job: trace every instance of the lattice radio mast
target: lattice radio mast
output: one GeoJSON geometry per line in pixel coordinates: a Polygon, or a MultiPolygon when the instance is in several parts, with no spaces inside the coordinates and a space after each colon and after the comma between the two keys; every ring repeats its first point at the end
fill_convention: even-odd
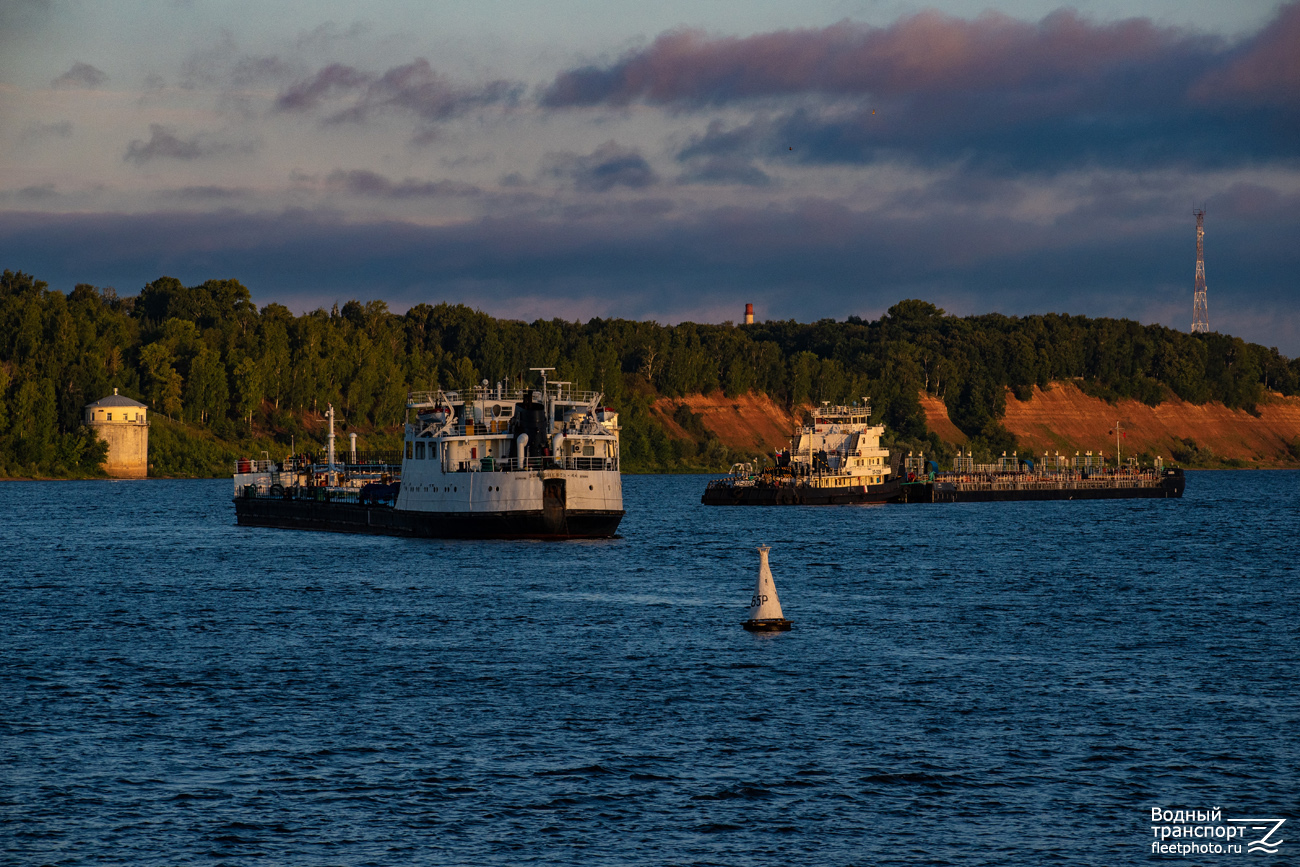
{"type": "Polygon", "coordinates": [[[1209,332],[1207,297],[1203,247],[1204,231],[1203,221],[1205,213],[1204,209],[1195,209],[1194,213],[1197,221],[1196,264],[1193,319],[1191,329],[1192,333],[1203,332],[1209,332]]]}

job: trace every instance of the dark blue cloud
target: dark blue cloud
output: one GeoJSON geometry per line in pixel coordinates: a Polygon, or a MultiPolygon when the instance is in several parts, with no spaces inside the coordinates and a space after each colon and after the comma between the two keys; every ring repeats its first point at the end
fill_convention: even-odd
{"type": "Polygon", "coordinates": [[[605,192],[617,186],[638,189],[648,187],[658,182],[658,177],[640,151],[623,147],[612,141],[603,144],[591,153],[585,155],[568,152],[549,154],[546,162],[545,171],[549,175],[571,179],[576,189],[594,192],[605,192]]]}
{"type": "Polygon", "coordinates": [[[978,100],[935,100],[894,109],[798,108],[786,114],[714,130],[690,142],[679,154],[679,158],[739,156],[805,164],[867,164],[899,162],[934,166],[961,163],[975,170],[1006,174],[1068,170],[1094,167],[1215,169],[1300,160],[1300,127],[1266,109],[1233,109],[1213,113],[1176,106],[1085,116],[1011,118],[991,107],[986,113],[978,100]]]}
{"type": "MultiPolygon", "coordinates": [[[[921,220],[853,210],[832,202],[811,200],[786,208],[721,208],[686,219],[674,212],[607,210],[565,220],[530,217],[490,218],[452,226],[425,226],[399,222],[360,223],[297,212],[254,214],[244,212],[74,215],[0,214],[0,249],[7,251],[3,267],[30,272],[67,292],[79,281],[112,286],[127,294],[163,273],[194,283],[212,277],[236,277],[250,286],[258,303],[282,301],[299,309],[351,298],[382,298],[397,310],[419,302],[460,301],[501,316],[517,315],[517,305],[543,298],[565,315],[654,316],[668,321],[755,301],[763,317],[801,320],[877,314],[902,297],[923,297],[957,312],[1059,312],[1151,318],[1151,310],[1171,310],[1166,324],[1182,328],[1190,314],[1194,256],[1194,223],[1185,208],[1167,208],[1159,219],[1150,218],[1150,209],[1117,190],[1054,223],[952,214],[921,220]]],[[[1213,326],[1300,354],[1300,335],[1290,324],[1300,318],[1300,296],[1293,277],[1300,269],[1300,197],[1241,184],[1209,203],[1206,246],[1213,326]]]]}
{"type": "Polygon", "coordinates": [[[759,168],[750,160],[729,155],[724,155],[698,160],[684,160],[689,165],[678,178],[680,184],[731,185],[758,187],[772,186],[774,182],[768,174],[759,168]]]}
{"type": "Polygon", "coordinates": [[[677,154],[677,159],[687,166],[678,182],[690,184],[718,184],[760,187],[773,185],[773,179],[755,164],[754,158],[771,154],[762,153],[768,149],[761,136],[753,134],[750,130],[724,130],[721,123],[711,122],[705,136],[697,137],[677,154]]]}

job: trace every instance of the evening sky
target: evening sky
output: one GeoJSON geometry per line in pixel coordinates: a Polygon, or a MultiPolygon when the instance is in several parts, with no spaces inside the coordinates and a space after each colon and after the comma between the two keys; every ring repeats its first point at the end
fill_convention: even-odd
{"type": "Polygon", "coordinates": [[[213,277],[241,279],[260,305],[277,300],[299,311],[346,300],[382,298],[399,311],[419,302],[460,302],[506,318],[649,317],[663,322],[735,320],[750,301],[763,319],[875,317],[902,298],[925,298],[954,313],[1064,313],[1132,317],[1184,329],[1191,323],[1195,207],[1205,206],[1210,326],[1300,354],[1300,3],[1081,2],[1067,9],[1047,2],[661,2],[214,2],[10,0],[0,10],[0,266],[35,274],[63,292],[84,281],[130,294],[163,273],[192,284],[213,277]]]}

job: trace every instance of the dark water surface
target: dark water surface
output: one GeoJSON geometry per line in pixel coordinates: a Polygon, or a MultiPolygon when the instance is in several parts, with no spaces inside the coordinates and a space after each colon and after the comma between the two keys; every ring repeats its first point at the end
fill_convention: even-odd
{"type": "Polygon", "coordinates": [[[704,477],[627,477],[623,539],[597,543],[436,542],[237,528],[227,481],[0,483],[0,861],[15,864],[1081,864],[1254,862],[1262,856],[1153,857],[1150,808],[1222,809],[1224,816],[1290,816],[1278,864],[1300,854],[1300,491],[1296,472],[1191,473],[1185,500],[827,508],[707,509],[697,504],[704,477]],[[740,629],[764,541],[792,633],[758,638],[740,629]]]}

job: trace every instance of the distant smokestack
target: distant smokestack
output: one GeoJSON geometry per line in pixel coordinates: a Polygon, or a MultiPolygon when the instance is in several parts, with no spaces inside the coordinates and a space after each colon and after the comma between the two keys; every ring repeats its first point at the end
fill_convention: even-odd
{"type": "Polygon", "coordinates": [[[754,318],[753,303],[747,303],[745,307],[744,322],[745,324],[749,325],[754,323],[754,318]]]}

